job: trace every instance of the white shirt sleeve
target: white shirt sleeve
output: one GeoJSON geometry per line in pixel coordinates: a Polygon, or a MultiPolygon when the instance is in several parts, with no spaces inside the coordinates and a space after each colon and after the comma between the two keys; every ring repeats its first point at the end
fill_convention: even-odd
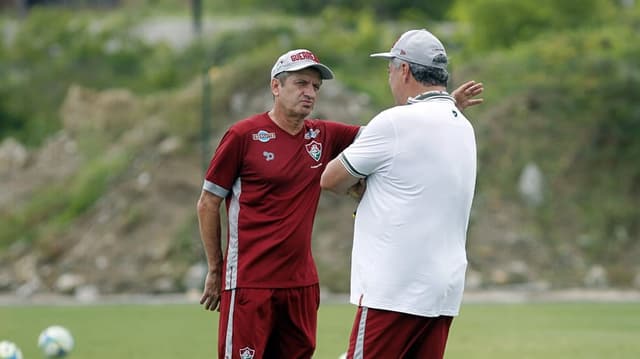
{"type": "Polygon", "coordinates": [[[384,111],[371,120],[369,124],[363,129],[361,134],[349,147],[344,150],[339,159],[351,175],[358,178],[364,178],[375,172],[383,172],[388,169],[394,154],[396,133],[395,129],[392,122],[384,111]]]}

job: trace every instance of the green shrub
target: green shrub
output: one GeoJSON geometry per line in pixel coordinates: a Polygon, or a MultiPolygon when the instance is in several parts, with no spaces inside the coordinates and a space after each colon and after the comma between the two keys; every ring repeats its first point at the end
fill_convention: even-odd
{"type": "Polygon", "coordinates": [[[640,166],[635,165],[640,151],[640,49],[635,44],[636,30],[624,23],[592,30],[581,29],[544,35],[533,41],[515,46],[511,50],[495,52],[486,58],[475,60],[483,65],[471,65],[466,71],[474,70],[478,78],[492,80],[484,96],[488,105],[479,107],[474,115],[478,128],[480,170],[478,180],[478,192],[499,198],[503,201],[519,203],[516,185],[522,169],[531,160],[542,168],[546,184],[546,202],[541,207],[527,211],[540,238],[552,248],[569,248],[589,263],[607,264],[625,256],[625,249],[638,244],[640,210],[637,205],[640,201],[640,166]]]}
{"type": "Polygon", "coordinates": [[[467,25],[463,34],[465,45],[472,51],[483,51],[512,46],[519,42],[528,41],[540,35],[560,30],[593,27],[612,19],[614,15],[614,6],[610,0],[568,0],[564,1],[546,0],[527,0],[521,1],[499,0],[460,0],[455,3],[451,11],[452,18],[461,24],[467,25]]]}
{"type": "Polygon", "coordinates": [[[76,83],[92,88],[101,89],[124,87],[143,94],[176,88],[191,80],[203,66],[204,58],[202,49],[196,45],[183,52],[177,51],[162,43],[151,45],[132,35],[135,23],[133,17],[120,12],[104,18],[96,12],[48,9],[34,9],[24,21],[18,24],[18,30],[13,41],[5,45],[0,55],[0,74],[5,81],[0,82],[0,117],[0,138],[12,135],[28,145],[35,146],[41,143],[45,137],[60,128],[59,108],[70,85],[76,83]]]}

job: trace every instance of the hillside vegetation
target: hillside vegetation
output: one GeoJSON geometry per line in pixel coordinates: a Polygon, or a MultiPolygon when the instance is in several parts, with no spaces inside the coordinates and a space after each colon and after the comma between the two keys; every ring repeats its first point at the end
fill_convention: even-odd
{"type": "MultiPolygon", "coordinates": [[[[316,116],[364,125],[378,110],[391,105],[384,63],[367,58],[369,53],[388,49],[400,33],[410,27],[427,27],[442,38],[449,49],[453,70],[451,88],[470,78],[485,83],[485,104],[467,111],[476,128],[479,151],[478,183],[469,233],[469,287],[482,288],[505,285],[544,288],[564,286],[640,287],[640,164],[640,49],[636,44],[640,29],[638,10],[608,8],[589,25],[564,27],[560,21],[533,37],[530,30],[519,42],[507,37],[490,45],[477,37],[478,30],[493,23],[479,15],[474,24],[464,12],[501,1],[475,0],[451,12],[458,26],[443,22],[418,22],[410,16],[400,23],[384,22],[374,10],[355,13],[328,8],[312,18],[279,15],[223,17],[205,16],[202,38],[188,32],[180,44],[150,41],[149,22],[178,22],[189,28],[189,16],[166,17],[118,11],[103,13],[40,8],[21,21],[5,17],[0,20],[5,35],[0,50],[0,226],[0,291],[31,293],[52,290],[71,293],[168,292],[197,289],[202,275],[202,252],[197,233],[195,204],[202,182],[202,170],[223,131],[231,122],[269,107],[268,72],[277,56],[290,48],[309,47],[334,68],[338,80],[325,82],[316,116]]],[[[323,194],[314,234],[314,247],[323,285],[335,291],[347,291],[353,202],[323,194]]],[[[553,6],[553,2],[542,2],[540,8],[553,6]]],[[[543,21],[529,26],[546,27],[543,21]]]]}

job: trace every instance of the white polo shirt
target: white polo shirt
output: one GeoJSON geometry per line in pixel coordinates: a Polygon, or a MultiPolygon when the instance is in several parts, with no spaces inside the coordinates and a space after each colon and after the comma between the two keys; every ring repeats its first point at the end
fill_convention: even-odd
{"type": "Polygon", "coordinates": [[[470,123],[456,107],[453,99],[446,95],[437,95],[420,102],[394,107],[382,112],[369,122],[361,134],[339,157],[343,164],[353,176],[366,179],[366,191],[358,207],[355,221],[351,276],[351,303],[367,307],[430,317],[443,315],[457,316],[461,304],[467,263],[465,243],[476,178],[476,145],[474,132],[470,123]]]}

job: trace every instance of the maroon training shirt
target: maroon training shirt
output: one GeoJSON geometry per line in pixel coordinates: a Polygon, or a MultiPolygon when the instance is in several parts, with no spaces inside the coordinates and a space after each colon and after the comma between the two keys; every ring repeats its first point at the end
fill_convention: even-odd
{"type": "Polygon", "coordinates": [[[224,289],[245,288],[286,288],[306,286],[318,283],[318,276],[311,252],[311,234],[320,193],[320,177],[326,165],[354,140],[360,127],[330,121],[305,119],[303,130],[296,135],[291,135],[278,127],[265,112],[240,121],[231,126],[222,139],[214,155],[206,175],[204,189],[226,199],[228,218],[227,250],[224,262],[224,289]]]}

